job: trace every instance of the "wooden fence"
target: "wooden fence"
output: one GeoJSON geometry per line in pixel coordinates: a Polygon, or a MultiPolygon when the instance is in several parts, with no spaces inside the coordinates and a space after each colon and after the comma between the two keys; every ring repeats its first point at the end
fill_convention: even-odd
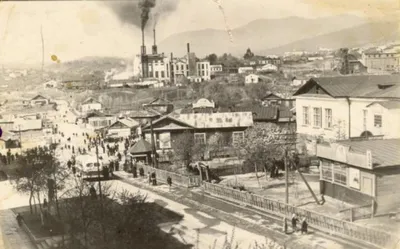
{"type": "Polygon", "coordinates": [[[315,227],[316,229],[332,233],[343,235],[350,238],[365,241],[377,246],[388,248],[389,245],[393,247],[398,242],[399,237],[390,233],[369,228],[350,222],[329,217],[315,212],[300,208],[277,201],[268,199],[264,197],[256,195],[243,191],[239,191],[216,184],[204,182],[203,185],[205,192],[248,205],[253,207],[279,216],[289,218],[294,213],[306,218],[309,225],[315,227]]]}
{"type": "Polygon", "coordinates": [[[197,187],[201,185],[201,183],[200,176],[188,176],[179,174],[172,172],[159,169],[148,166],[139,166],[139,168],[143,168],[146,176],[147,176],[149,172],[150,174],[154,172],[155,172],[157,181],[166,182],[167,182],[168,175],[170,178],[171,176],[172,184],[178,185],[186,187],[197,187]]]}
{"type": "Polygon", "coordinates": [[[373,204],[366,204],[368,205],[363,205],[355,207],[348,208],[340,211],[340,212],[344,212],[346,217],[349,217],[345,219],[353,222],[360,219],[371,218],[372,218],[373,214],[373,204]]]}

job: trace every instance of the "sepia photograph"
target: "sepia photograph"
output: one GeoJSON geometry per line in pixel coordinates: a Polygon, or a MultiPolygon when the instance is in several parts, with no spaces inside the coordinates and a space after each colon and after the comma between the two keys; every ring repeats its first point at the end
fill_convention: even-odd
{"type": "Polygon", "coordinates": [[[400,249],[400,0],[43,0],[0,0],[0,249],[400,249]]]}

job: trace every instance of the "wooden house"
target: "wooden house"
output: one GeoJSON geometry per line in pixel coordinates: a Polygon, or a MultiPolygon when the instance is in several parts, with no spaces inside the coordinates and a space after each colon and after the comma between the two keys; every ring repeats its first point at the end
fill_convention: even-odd
{"type": "Polygon", "coordinates": [[[317,145],[317,155],[320,160],[320,193],[332,197],[336,199],[361,206],[366,205],[371,205],[375,215],[387,214],[393,212],[399,212],[400,200],[400,194],[398,190],[400,179],[400,139],[383,139],[379,140],[364,140],[354,141],[348,140],[330,144],[326,143],[317,145]]]}

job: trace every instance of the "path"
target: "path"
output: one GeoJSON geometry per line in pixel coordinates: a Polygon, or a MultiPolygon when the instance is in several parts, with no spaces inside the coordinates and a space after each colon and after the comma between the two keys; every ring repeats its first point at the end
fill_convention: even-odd
{"type": "Polygon", "coordinates": [[[8,209],[9,210],[0,210],[0,223],[1,227],[0,240],[0,248],[5,249],[36,249],[36,248],[28,236],[23,229],[19,227],[15,219],[15,215],[12,211],[8,209]]]}
{"type": "Polygon", "coordinates": [[[260,244],[266,242],[264,237],[233,226],[205,213],[173,201],[146,190],[140,189],[129,184],[116,180],[112,182],[111,188],[118,191],[126,190],[132,193],[136,193],[138,192],[147,196],[147,201],[156,203],[171,211],[175,212],[184,216],[182,221],[176,224],[167,224],[161,225],[162,230],[173,233],[178,240],[191,244],[196,245],[197,230],[199,233],[199,249],[205,249],[212,248],[215,240],[218,249],[222,247],[226,237],[229,241],[234,231],[234,242],[239,244],[241,248],[248,248],[256,242],[260,244]]]}

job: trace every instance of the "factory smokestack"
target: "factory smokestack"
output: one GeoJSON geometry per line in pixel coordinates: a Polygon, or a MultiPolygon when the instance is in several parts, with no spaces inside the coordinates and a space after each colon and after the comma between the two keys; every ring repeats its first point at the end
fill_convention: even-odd
{"type": "Polygon", "coordinates": [[[190,43],[187,43],[187,53],[190,53],[190,43]]]}
{"type": "Polygon", "coordinates": [[[144,35],[144,31],[142,28],[142,39],[141,54],[144,55],[146,54],[146,52],[145,40],[144,35]]]}
{"type": "Polygon", "coordinates": [[[156,39],[156,32],[154,28],[153,30],[154,44],[152,47],[152,52],[154,55],[157,54],[157,50],[156,39]]]}

